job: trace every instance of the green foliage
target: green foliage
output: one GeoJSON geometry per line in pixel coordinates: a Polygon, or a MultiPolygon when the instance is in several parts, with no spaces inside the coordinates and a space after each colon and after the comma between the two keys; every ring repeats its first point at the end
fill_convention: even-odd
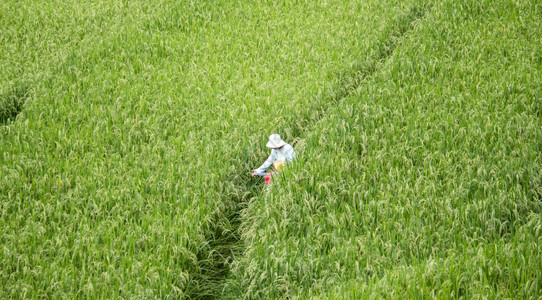
{"type": "Polygon", "coordinates": [[[434,5],[426,16],[402,36],[388,58],[348,96],[329,109],[302,141],[302,159],[286,174],[274,193],[254,199],[245,211],[242,235],[246,248],[244,256],[234,263],[232,285],[243,297],[314,297],[320,294],[330,299],[393,296],[399,298],[442,297],[527,297],[539,298],[541,273],[540,230],[541,129],[538,109],[542,67],[538,58],[541,38],[539,13],[541,6],[533,2],[512,4],[507,2],[449,1],[434,5]],[[475,9],[479,15],[472,17],[468,9],[475,9]]]}
{"type": "Polygon", "coordinates": [[[0,124],[4,124],[14,120],[21,111],[26,100],[29,97],[27,88],[23,87],[17,87],[7,91],[3,94],[0,94],[0,124]]]}
{"type": "MultiPolygon", "coordinates": [[[[268,134],[288,127],[303,115],[318,93],[328,100],[338,82],[337,75],[349,68],[356,58],[374,51],[366,33],[380,31],[370,21],[377,19],[381,27],[397,13],[405,12],[405,5],[398,1],[359,3],[352,1],[293,2],[171,1],[74,1],[2,1],[1,84],[26,81],[33,96],[17,120],[1,131],[0,157],[0,222],[2,226],[0,257],[0,293],[6,297],[67,297],[111,298],[204,296],[217,293],[221,285],[215,280],[227,273],[215,269],[226,265],[216,259],[231,252],[220,245],[230,243],[231,217],[236,215],[237,203],[246,201],[260,187],[248,173],[267,153],[263,145],[268,134]],[[377,15],[386,10],[386,18],[377,15]]],[[[285,132],[285,138],[294,141],[292,132],[285,132]]]]}
{"type": "Polygon", "coordinates": [[[534,1],[507,2],[471,1],[263,1],[123,1],[21,1],[9,0],[0,2],[0,242],[0,298],[206,298],[220,295],[231,298],[349,298],[395,295],[399,297],[540,297],[540,260],[541,141],[540,104],[542,69],[540,19],[541,6],[534,1]],[[250,171],[268,155],[264,146],[269,133],[278,132],[295,147],[300,159],[283,173],[268,193],[260,180],[250,177],[250,171]]]}

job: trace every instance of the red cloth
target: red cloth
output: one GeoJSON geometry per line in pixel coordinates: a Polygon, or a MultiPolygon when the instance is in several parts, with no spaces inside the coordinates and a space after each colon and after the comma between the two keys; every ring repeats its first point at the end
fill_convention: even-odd
{"type": "Polygon", "coordinates": [[[272,174],[270,173],[269,173],[264,176],[265,182],[265,183],[269,185],[269,183],[270,185],[272,181],[271,178],[272,174]]]}

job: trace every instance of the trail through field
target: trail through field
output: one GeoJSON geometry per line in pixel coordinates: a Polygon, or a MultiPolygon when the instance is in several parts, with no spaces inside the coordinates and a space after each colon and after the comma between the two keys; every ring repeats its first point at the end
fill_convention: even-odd
{"type": "MultiPolygon", "coordinates": [[[[237,255],[241,255],[243,251],[243,242],[240,237],[239,228],[241,221],[241,212],[251,198],[259,196],[262,191],[261,181],[253,178],[239,177],[233,183],[241,192],[241,197],[233,199],[222,201],[225,205],[216,210],[209,219],[206,225],[205,235],[208,242],[206,251],[207,257],[198,257],[202,263],[201,272],[194,275],[194,281],[187,287],[187,295],[191,298],[212,298],[223,294],[226,289],[226,280],[230,272],[230,265],[237,255]]],[[[372,76],[386,61],[393,53],[397,45],[413,26],[422,19],[430,9],[430,5],[415,5],[406,12],[398,17],[392,24],[389,36],[377,45],[376,57],[355,63],[353,68],[338,75],[340,79],[339,84],[331,95],[325,98],[318,99],[311,103],[310,107],[305,110],[301,118],[290,127],[283,130],[290,135],[296,137],[298,141],[303,140],[305,135],[318,120],[325,115],[327,110],[348,96],[362,84],[364,80],[372,76]]]]}

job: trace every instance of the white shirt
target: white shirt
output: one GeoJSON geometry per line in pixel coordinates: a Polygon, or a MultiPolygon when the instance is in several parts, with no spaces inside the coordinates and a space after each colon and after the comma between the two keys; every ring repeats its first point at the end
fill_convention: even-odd
{"type": "Polygon", "coordinates": [[[296,155],[294,150],[292,146],[291,145],[286,143],[283,147],[277,150],[273,148],[270,155],[267,159],[257,170],[256,168],[256,173],[263,173],[268,167],[272,165],[273,162],[277,160],[281,160],[285,162],[286,163],[290,162],[294,159],[296,155]]]}

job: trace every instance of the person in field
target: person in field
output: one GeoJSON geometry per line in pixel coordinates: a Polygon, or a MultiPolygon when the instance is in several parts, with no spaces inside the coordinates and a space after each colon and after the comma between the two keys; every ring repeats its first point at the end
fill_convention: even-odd
{"type": "Polygon", "coordinates": [[[271,148],[271,153],[267,159],[259,168],[252,170],[252,176],[264,176],[267,184],[271,183],[272,172],[265,172],[272,164],[276,171],[280,171],[285,164],[290,162],[294,159],[296,155],[294,150],[292,146],[281,139],[280,134],[273,134],[269,137],[269,141],[266,145],[266,147],[271,148]]]}

